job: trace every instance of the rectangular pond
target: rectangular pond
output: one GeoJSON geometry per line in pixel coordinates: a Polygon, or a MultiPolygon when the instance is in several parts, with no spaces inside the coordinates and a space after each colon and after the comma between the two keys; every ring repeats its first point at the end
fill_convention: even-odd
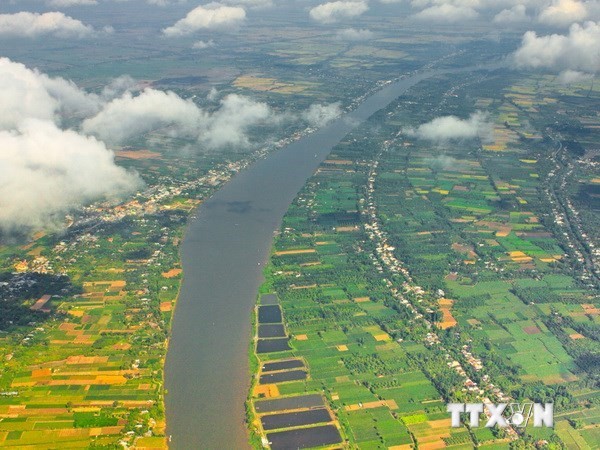
{"type": "Polygon", "coordinates": [[[291,349],[288,343],[289,339],[287,338],[263,339],[259,339],[257,345],[257,350],[256,350],[258,354],[265,353],[277,352],[286,351],[291,349]]]}
{"type": "Polygon", "coordinates": [[[266,436],[271,443],[271,450],[283,450],[307,448],[335,444],[341,442],[341,437],[337,428],[331,424],[323,426],[291,430],[273,433],[270,433],[266,436]]]}
{"type": "Polygon", "coordinates": [[[304,370],[290,370],[292,371],[277,372],[266,374],[261,375],[260,380],[260,384],[265,384],[278,383],[292,381],[303,380],[307,378],[307,372],[304,370]]]}
{"type": "Polygon", "coordinates": [[[298,359],[290,359],[292,360],[279,361],[267,362],[262,365],[262,371],[267,372],[285,370],[305,367],[304,362],[298,359]]]}
{"type": "Polygon", "coordinates": [[[260,299],[260,304],[263,305],[275,305],[279,304],[279,300],[276,294],[263,294],[260,299]]]}
{"type": "Polygon", "coordinates": [[[255,402],[255,408],[258,413],[264,413],[287,410],[322,407],[324,406],[324,398],[319,394],[310,394],[301,396],[287,397],[269,400],[264,400],[255,402]]]}
{"type": "Polygon", "coordinates": [[[258,337],[261,338],[282,337],[286,337],[285,330],[283,324],[261,324],[258,328],[258,337]]]}
{"type": "Polygon", "coordinates": [[[331,422],[332,418],[328,410],[324,408],[323,409],[319,409],[290,413],[274,414],[261,417],[261,420],[264,430],[270,430],[315,424],[331,422]]]}
{"type": "Polygon", "coordinates": [[[281,309],[279,305],[267,305],[265,306],[258,306],[258,322],[262,324],[265,323],[282,323],[282,316],[281,309]]]}

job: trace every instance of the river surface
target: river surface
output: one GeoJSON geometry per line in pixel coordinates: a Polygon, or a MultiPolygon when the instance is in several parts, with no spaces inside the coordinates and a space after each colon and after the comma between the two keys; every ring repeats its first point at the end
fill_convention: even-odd
{"type": "Polygon", "coordinates": [[[182,263],[185,275],[176,308],[165,368],[167,433],[172,436],[171,449],[249,449],[244,406],[250,380],[247,354],[251,335],[251,314],[262,279],[262,270],[269,257],[274,231],[279,228],[283,216],[300,189],[334,147],[344,136],[374,113],[385,107],[412,86],[443,71],[429,71],[396,81],[370,96],[356,109],[317,131],[271,154],[235,176],[198,209],[196,218],[191,220],[181,249],[182,263]]]}

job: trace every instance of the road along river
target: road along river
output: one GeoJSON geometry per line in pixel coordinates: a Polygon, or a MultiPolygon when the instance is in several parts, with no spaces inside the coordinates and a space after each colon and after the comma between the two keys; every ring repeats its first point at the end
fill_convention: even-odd
{"type": "Polygon", "coordinates": [[[250,380],[247,352],[251,334],[251,312],[255,303],[257,290],[262,281],[262,269],[268,259],[274,232],[280,225],[283,215],[298,192],[335,145],[350,131],[380,109],[384,108],[409,88],[423,80],[442,73],[475,70],[469,69],[423,72],[392,83],[365,99],[358,108],[317,131],[269,155],[235,176],[198,209],[197,217],[190,222],[181,250],[182,262],[185,276],[176,308],[165,368],[167,427],[167,434],[172,436],[171,449],[248,449],[244,404],[250,380]]]}

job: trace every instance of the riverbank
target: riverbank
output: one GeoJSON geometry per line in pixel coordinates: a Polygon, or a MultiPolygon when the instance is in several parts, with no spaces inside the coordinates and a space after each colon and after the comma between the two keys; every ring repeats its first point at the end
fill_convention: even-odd
{"type": "Polygon", "coordinates": [[[351,129],[426,76],[422,74],[393,83],[369,97],[354,111],[323,128],[257,162],[233,178],[199,208],[197,218],[191,222],[182,245],[182,265],[186,275],[174,317],[171,340],[166,362],[165,380],[169,394],[166,399],[167,417],[167,434],[172,435],[172,448],[247,448],[244,402],[248,386],[247,347],[251,332],[248,318],[255,302],[255,294],[262,280],[262,268],[268,259],[273,233],[278,227],[288,206],[304,183],[330,151],[351,129]]]}

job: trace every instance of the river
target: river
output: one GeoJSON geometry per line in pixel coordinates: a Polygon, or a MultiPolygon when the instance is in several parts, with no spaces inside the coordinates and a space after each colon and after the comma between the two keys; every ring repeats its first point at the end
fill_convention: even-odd
{"type": "Polygon", "coordinates": [[[365,99],[358,108],[317,131],[271,154],[235,176],[198,209],[196,218],[190,221],[181,249],[182,263],[185,275],[176,308],[165,368],[167,434],[172,436],[171,449],[243,449],[249,447],[245,421],[245,402],[250,380],[247,353],[251,335],[251,314],[258,288],[263,280],[262,270],[269,257],[274,231],[278,229],[283,216],[300,189],[334,147],[350,131],[380,109],[384,108],[405,91],[419,82],[442,72],[430,70],[392,83],[365,99]]]}

